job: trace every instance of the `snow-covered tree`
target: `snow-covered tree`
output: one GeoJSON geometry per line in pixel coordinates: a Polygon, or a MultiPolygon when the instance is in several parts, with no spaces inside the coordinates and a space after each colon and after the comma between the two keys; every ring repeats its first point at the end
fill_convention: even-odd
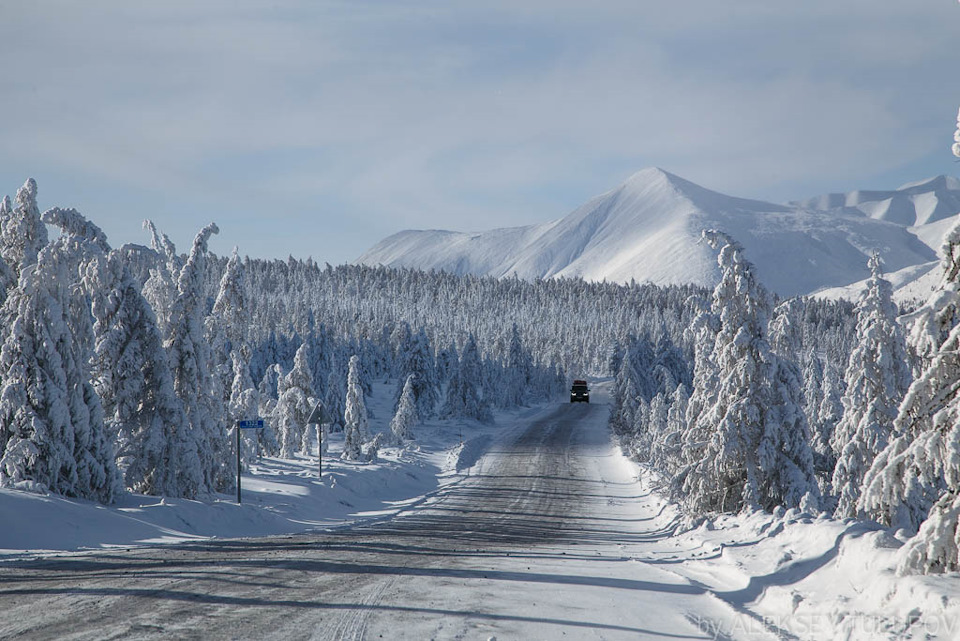
{"type": "Polygon", "coordinates": [[[294,366],[288,374],[279,381],[278,389],[279,399],[275,410],[278,426],[282,456],[292,458],[297,451],[308,455],[311,435],[306,423],[313,408],[313,380],[309,362],[309,348],[304,342],[295,355],[294,366]]]}
{"type": "Polygon", "coordinates": [[[350,358],[347,384],[345,408],[344,443],[342,458],[346,460],[363,460],[363,445],[368,439],[368,419],[361,382],[361,368],[359,356],[355,355],[350,358]]]}
{"type": "Polygon", "coordinates": [[[96,388],[103,402],[108,430],[113,435],[119,467],[123,472],[126,486],[134,491],[146,494],[191,498],[196,496],[203,483],[197,450],[179,399],[175,392],[166,354],[153,311],[140,293],[138,285],[124,265],[118,251],[99,259],[103,266],[92,265],[90,271],[105,295],[93,298],[94,332],[96,337],[95,356],[93,362],[96,388]]]}
{"type": "Polygon", "coordinates": [[[686,416],[689,399],[689,393],[685,385],[679,384],[671,396],[667,412],[666,425],[660,438],[653,439],[649,456],[651,466],[668,478],[672,477],[683,460],[683,436],[686,432],[686,416]]]}
{"type": "Polygon", "coordinates": [[[105,254],[111,251],[106,236],[99,226],[90,221],[74,208],[67,209],[55,207],[44,212],[41,216],[42,223],[57,226],[65,234],[69,234],[79,241],[88,243],[100,253],[105,254]]]}
{"type": "Polygon", "coordinates": [[[482,365],[475,339],[471,334],[465,343],[460,355],[458,366],[449,383],[445,400],[439,415],[444,418],[472,418],[482,422],[490,422],[493,418],[488,401],[482,397],[482,365]]]}
{"type": "Polygon", "coordinates": [[[159,232],[151,220],[145,220],[143,226],[150,231],[152,240],[152,247],[157,258],[148,269],[149,276],[143,285],[142,293],[150,305],[154,309],[161,332],[166,336],[170,333],[171,314],[178,295],[178,281],[183,265],[174,245],[166,235],[159,232]]]}
{"type": "Polygon", "coordinates": [[[620,369],[624,354],[624,350],[620,341],[616,339],[613,339],[608,347],[606,361],[607,365],[606,370],[611,376],[615,376],[620,369]]]}
{"type": "MultiPolygon", "coordinates": [[[[246,346],[242,346],[231,353],[233,376],[229,406],[230,424],[232,429],[236,429],[237,423],[242,420],[252,420],[259,417],[259,396],[249,372],[249,350],[246,346]]],[[[248,464],[257,450],[259,438],[256,433],[253,434],[243,434],[245,443],[243,460],[248,464]]]]}
{"type": "Polygon", "coordinates": [[[414,386],[415,374],[410,374],[406,379],[396,412],[390,424],[391,433],[396,444],[401,444],[405,441],[413,440],[412,428],[419,422],[414,386]]]}
{"type": "Polygon", "coordinates": [[[4,223],[0,233],[0,256],[18,278],[26,267],[36,263],[40,250],[48,244],[47,230],[42,221],[37,201],[37,183],[30,177],[17,192],[13,210],[4,215],[4,223]]]}
{"type": "Polygon", "coordinates": [[[167,352],[176,392],[182,403],[193,439],[198,445],[198,454],[203,480],[203,490],[225,491],[231,489],[235,481],[236,471],[232,445],[229,441],[225,421],[226,414],[221,393],[211,375],[210,349],[205,339],[203,324],[206,313],[205,285],[207,258],[207,245],[210,236],[220,230],[212,223],[200,231],[195,239],[189,256],[180,273],[177,282],[177,296],[171,308],[164,346],[167,352]]]}
{"type": "Polygon", "coordinates": [[[0,199],[0,229],[4,228],[13,211],[10,199],[8,195],[4,195],[2,199],[0,199]]]}
{"type": "MultiPolygon", "coordinates": [[[[15,286],[17,281],[16,275],[7,263],[2,250],[3,245],[2,230],[0,233],[0,311],[7,298],[7,292],[15,286]]],[[[5,195],[0,201],[0,230],[6,228],[7,222],[12,214],[12,209],[9,197],[5,195]]],[[[0,312],[0,319],[2,319],[2,310],[0,312]]]]}
{"type": "Polygon", "coordinates": [[[942,264],[944,276],[940,288],[916,314],[911,339],[927,349],[924,369],[909,387],[894,422],[894,438],[876,458],[865,477],[858,509],[885,524],[920,532],[904,547],[900,571],[942,572],[960,569],[960,559],[955,551],[960,534],[960,502],[957,498],[960,485],[960,326],[944,320],[955,316],[957,310],[960,268],[960,222],[944,237],[942,264]]]}
{"type": "Polygon", "coordinates": [[[346,391],[344,387],[342,378],[336,371],[331,371],[327,380],[327,391],[324,404],[329,415],[331,423],[331,429],[334,431],[339,431],[345,423],[344,415],[345,413],[345,401],[346,391]]]}
{"type": "Polygon", "coordinates": [[[248,322],[248,305],[244,282],[243,267],[235,247],[220,282],[218,293],[211,311],[205,320],[205,333],[211,349],[212,369],[220,379],[225,399],[229,399],[234,376],[231,353],[240,348],[244,343],[248,322]]]}
{"type": "Polygon", "coordinates": [[[258,400],[258,415],[264,419],[264,428],[257,430],[258,454],[265,454],[274,455],[279,453],[280,448],[278,434],[276,407],[278,399],[278,384],[283,375],[280,365],[274,364],[267,368],[257,388],[258,400]]]}
{"type": "Polygon", "coordinates": [[[245,285],[245,275],[243,264],[239,258],[237,248],[234,248],[224,273],[221,279],[218,293],[212,309],[211,314],[219,326],[219,332],[223,337],[231,351],[238,349],[244,342],[248,324],[249,303],[245,285]]]}
{"type": "Polygon", "coordinates": [[[721,279],[714,291],[711,311],[719,326],[712,352],[712,366],[716,373],[717,385],[684,439],[690,448],[691,462],[679,476],[684,501],[693,512],[736,511],[749,506],[770,510],[779,505],[796,507],[806,495],[817,496],[807,424],[799,403],[800,383],[795,369],[776,357],[766,340],[766,331],[770,310],[769,296],[754,276],[751,264],[744,258],[742,246],[724,233],[713,230],[704,232],[704,240],[717,250],[721,279]]]}
{"type": "Polygon", "coordinates": [[[664,439],[667,428],[669,406],[667,393],[660,392],[655,395],[648,405],[641,398],[641,405],[643,409],[635,414],[633,431],[635,435],[633,445],[638,461],[650,463],[655,450],[655,444],[660,442],[664,439]]]}
{"type": "Polygon", "coordinates": [[[803,301],[799,298],[792,298],[783,302],[776,307],[769,324],[769,342],[772,349],[780,357],[790,359],[800,352],[802,341],[803,301]]]}
{"type": "Polygon", "coordinates": [[[410,337],[406,344],[406,353],[401,354],[402,365],[399,369],[401,383],[398,388],[395,409],[399,406],[399,401],[408,378],[413,375],[413,391],[419,417],[428,418],[434,416],[439,402],[440,390],[440,383],[429,340],[422,329],[410,337]]]}
{"type": "Polygon", "coordinates": [[[846,392],[842,399],[844,413],[836,427],[831,444],[837,457],[833,480],[833,489],[838,499],[836,514],[841,517],[855,516],[864,476],[876,457],[889,443],[899,405],[910,382],[909,362],[903,337],[896,319],[897,309],[892,300],[892,286],[882,275],[880,257],[875,253],[868,261],[871,277],[857,307],[858,320],[857,329],[858,345],[852,352],[845,374],[846,392]]]}
{"type": "MultiPolygon", "coordinates": [[[[79,306],[72,299],[78,295],[73,285],[77,277],[68,270],[75,260],[76,244],[68,235],[41,250],[34,262],[21,260],[20,282],[8,301],[13,319],[0,352],[0,424],[3,452],[0,462],[0,485],[38,486],[53,492],[107,503],[112,501],[121,486],[112,445],[107,441],[102,406],[91,382],[90,367],[91,355],[86,348],[93,338],[74,336],[71,330],[71,311],[79,306]]],[[[34,184],[30,197],[17,199],[27,202],[36,195],[34,184]]]]}
{"type": "Polygon", "coordinates": [[[496,397],[498,406],[505,408],[521,406],[526,403],[529,390],[531,375],[533,366],[531,357],[524,347],[517,324],[515,322],[511,328],[507,345],[507,357],[505,362],[503,375],[497,377],[496,386],[498,391],[496,397]]]}

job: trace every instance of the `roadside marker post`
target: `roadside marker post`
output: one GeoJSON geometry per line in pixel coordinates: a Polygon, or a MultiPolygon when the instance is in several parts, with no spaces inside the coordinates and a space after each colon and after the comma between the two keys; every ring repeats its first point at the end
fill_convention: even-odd
{"type": "Polygon", "coordinates": [[[241,448],[242,446],[240,434],[242,429],[260,429],[264,427],[264,420],[259,418],[252,420],[242,420],[237,422],[236,437],[237,489],[237,505],[241,504],[241,448]]]}
{"type": "Polygon", "coordinates": [[[323,415],[325,408],[322,402],[318,400],[306,423],[308,425],[312,424],[316,425],[318,444],[318,479],[322,480],[322,431],[323,415]]]}

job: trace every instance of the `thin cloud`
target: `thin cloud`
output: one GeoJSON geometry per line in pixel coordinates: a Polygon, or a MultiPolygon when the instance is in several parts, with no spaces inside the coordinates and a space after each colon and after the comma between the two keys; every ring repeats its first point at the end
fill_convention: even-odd
{"type": "MultiPolygon", "coordinates": [[[[309,254],[334,262],[349,260],[388,233],[411,226],[473,229],[554,219],[645,165],[660,165],[712,188],[747,196],[787,200],[818,191],[865,186],[872,178],[943,156],[945,172],[952,121],[960,91],[947,81],[957,67],[958,7],[887,2],[707,2],[532,2],[518,3],[276,3],[266,6],[220,2],[131,5],[127,3],[18,3],[9,9],[0,30],[4,116],[0,121],[0,172],[11,192],[30,170],[44,187],[45,176],[79,175],[90,188],[90,215],[118,242],[129,241],[131,208],[150,216],[151,202],[172,218],[164,227],[175,237],[190,238],[197,215],[218,220],[225,231],[234,223],[241,251],[266,255],[309,254]],[[243,238],[267,238],[264,229],[287,217],[306,227],[298,236],[245,249],[243,238]],[[349,243],[338,242],[335,230],[349,219],[349,243]]],[[[78,205],[54,183],[50,196],[78,205]]]]}

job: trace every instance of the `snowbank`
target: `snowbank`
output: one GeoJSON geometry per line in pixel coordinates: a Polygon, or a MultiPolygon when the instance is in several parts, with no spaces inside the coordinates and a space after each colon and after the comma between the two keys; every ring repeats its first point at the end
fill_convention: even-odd
{"type": "MultiPolygon", "coordinates": [[[[91,549],[189,541],[204,538],[239,538],[296,533],[319,528],[341,527],[358,521],[389,517],[418,504],[441,484],[456,481],[457,473],[474,465],[493,439],[492,434],[514,427],[520,416],[529,416],[531,409],[497,413],[495,424],[486,426],[473,422],[431,421],[415,427],[416,443],[405,449],[385,447],[380,450],[380,460],[372,463],[340,461],[344,435],[333,434],[320,479],[315,456],[290,459],[264,457],[241,476],[242,502],[238,506],[235,494],[213,496],[206,500],[171,499],[127,493],[110,506],[53,495],[42,495],[0,488],[0,559],[18,558],[91,549]],[[461,446],[460,441],[465,434],[468,438],[461,446]]],[[[374,384],[372,431],[388,431],[394,384],[374,384]]]]}
{"type": "MultiPolygon", "coordinates": [[[[794,510],[717,516],[685,531],[678,525],[682,520],[676,506],[660,498],[659,517],[662,527],[673,528],[673,535],[659,541],[637,562],[656,563],[702,587],[734,609],[751,615],[737,620],[740,629],[717,629],[717,622],[704,620],[701,628],[711,638],[761,638],[772,630],[782,637],[819,641],[830,639],[873,641],[880,639],[960,639],[960,575],[897,577],[897,552],[904,542],[879,525],[849,519],[839,520],[794,510]]],[[[637,467],[636,472],[645,486],[656,485],[648,474],[637,467]]]]}

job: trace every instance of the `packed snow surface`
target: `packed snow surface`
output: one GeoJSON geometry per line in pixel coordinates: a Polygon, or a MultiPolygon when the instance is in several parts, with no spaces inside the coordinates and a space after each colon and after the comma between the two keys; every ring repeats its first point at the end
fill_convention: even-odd
{"type": "Polygon", "coordinates": [[[63,519],[48,523],[50,498],[16,492],[0,494],[5,513],[0,546],[21,547],[33,533],[32,549],[94,548],[81,553],[45,555],[18,553],[0,564],[0,638],[202,637],[206,638],[611,639],[956,639],[960,633],[960,579],[956,576],[896,577],[893,570],[901,540],[875,525],[791,511],[720,516],[690,527],[677,509],[657,492],[657,482],[624,456],[609,435],[604,384],[595,384],[592,404],[563,404],[498,414],[496,426],[437,422],[419,430],[423,441],[419,452],[397,453],[374,465],[333,464],[321,484],[308,460],[269,462],[244,479],[249,489],[245,504],[185,502],[108,508],[56,498],[63,519]],[[250,534],[279,528],[306,534],[251,539],[197,540],[197,536],[250,534]],[[120,549],[99,546],[175,540],[181,544],[120,549]],[[330,527],[345,520],[357,521],[352,527],[330,527]],[[8,538],[15,521],[21,533],[8,538]]]}
{"type": "Polygon", "coordinates": [[[761,282],[782,296],[805,294],[828,287],[847,285],[869,276],[865,261],[872,252],[879,250],[890,272],[936,259],[936,252],[907,227],[936,222],[960,211],[956,179],[941,177],[892,192],[906,198],[913,208],[910,216],[877,215],[866,196],[843,198],[843,203],[859,203],[863,208],[848,205],[832,207],[841,198],[825,197],[799,204],[783,205],[731,197],[705,188],[655,167],[637,172],[618,188],[593,199],[561,219],[543,224],[473,233],[433,230],[400,232],[378,243],[357,259],[357,263],[444,270],[455,273],[507,277],[515,274],[520,278],[581,277],[590,281],[646,282],[662,285],[688,283],[715,286],[718,276],[714,252],[700,242],[702,229],[719,229],[731,235],[745,247],[747,259],[755,264],[761,282]]]}

